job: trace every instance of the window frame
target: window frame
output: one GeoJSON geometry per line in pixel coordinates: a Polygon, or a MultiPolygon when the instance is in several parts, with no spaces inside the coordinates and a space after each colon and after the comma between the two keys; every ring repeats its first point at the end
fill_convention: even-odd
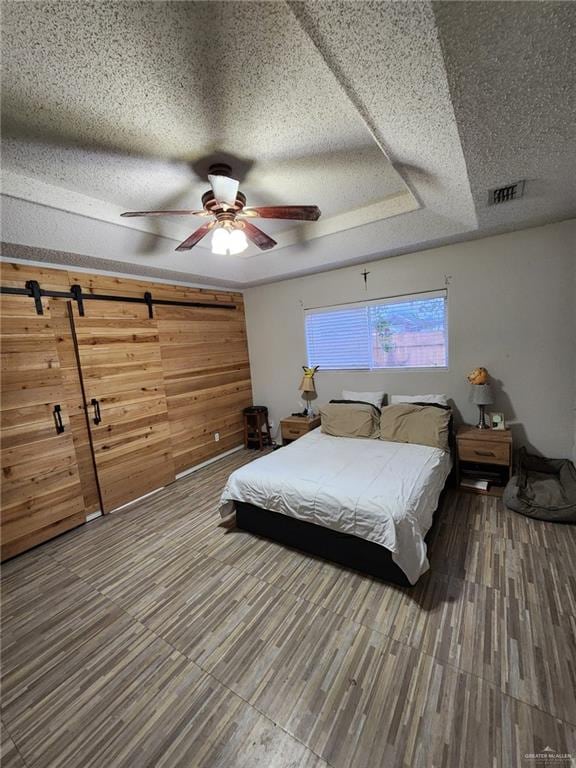
{"type": "Polygon", "coordinates": [[[324,368],[320,365],[320,370],[324,373],[352,373],[356,372],[367,373],[390,372],[446,372],[450,370],[449,304],[449,296],[447,288],[434,289],[412,293],[396,295],[361,301],[347,302],[339,304],[307,307],[303,306],[304,340],[306,351],[307,366],[318,364],[309,358],[308,337],[306,319],[308,313],[319,313],[350,309],[399,303],[421,299],[444,298],[444,328],[445,350],[445,365],[439,366],[391,366],[347,368],[324,368]]]}

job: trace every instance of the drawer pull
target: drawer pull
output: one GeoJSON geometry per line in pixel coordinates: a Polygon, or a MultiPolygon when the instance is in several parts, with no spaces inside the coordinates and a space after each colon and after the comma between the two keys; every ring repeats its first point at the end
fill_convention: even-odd
{"type": "Polygon", "coordinates": [[[303,433],[300,432],[300,430],[289,429],[287,430],[289,434],[299,436],[303,433]]]}
{"type": "Polygon", "coordinates": [[[479,456],[490,457],[495,457],[496,454],[492,451],[474,450],[474,453],[479,456]]]}

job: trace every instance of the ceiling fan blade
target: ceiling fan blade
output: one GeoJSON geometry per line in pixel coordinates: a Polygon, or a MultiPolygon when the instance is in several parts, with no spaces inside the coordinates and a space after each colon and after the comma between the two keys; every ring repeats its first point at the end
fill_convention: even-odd
{"type": "Polygon", "coordinates": [[[203,210],[163,210],[159,211],[125,212],[119,215],[123,217],[133,217],[156,216],[192,215],[201,216],[210,216],[213,215],[203,210]]]}
{"type": "Polygon", "coordinates": [[[295,206],[282,206],[256,207],[244,208],[241,213],[250,218],[256,217],[260,218],[315,221],[319,219],[321,212],[318,206],[295,206]]]}
{"type": "Polygon", "coordinates": [[[197,243],[209,233],[214,223],[210,222],[201,226],[197,229],[184,241],[174,250],[179,251],[191,250],[197,243]]]}
{"type": "Polygon", "coordinates": [[[267,250],[272,248],[278,243],[260,229],[249,222],[245,221],[243,224],[244,225],[243,230],[248,239],[250,240],[262,250],[267,250]]]}
{"type": "Polygon", "coordinates": [[[208,179],[212,187],[216,201],[221,204],[225,204],[230,206],[234,206],[239,188],[239,181],[227,176],[219,175],[209,174],[208,179]]]}

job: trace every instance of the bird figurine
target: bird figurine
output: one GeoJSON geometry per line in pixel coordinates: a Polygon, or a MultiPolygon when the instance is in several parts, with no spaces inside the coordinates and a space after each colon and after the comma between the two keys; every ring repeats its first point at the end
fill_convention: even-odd
{"type": "Polygon", "coordinates": [[[302,366],[304,373],[304,377],[311,378],[313,378],[316,372],[319,368],[318,364],[317,366],[310,367],[302,366]]]}

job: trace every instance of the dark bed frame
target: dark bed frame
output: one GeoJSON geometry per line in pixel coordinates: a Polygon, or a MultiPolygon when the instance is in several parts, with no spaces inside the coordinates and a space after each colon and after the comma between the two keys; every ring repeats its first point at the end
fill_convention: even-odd
{"type": "MultiPolygon", "coordinates": [[[[412,586],[404,573],[392,559],[391,551],[382,546],[370,541],[272,511],[261,508],[245,502],[235,501],[236,523],[239,528],[270,539],[315,556],[338,563],[352,569],[401,586],[412,586]]],[[[432,525],[426,536],[425,541],[429,539],[436,521],[437,511],[441,506],[447,487],[453,482],[454,466],[440,495],[437,509],[434,513],[432,525]]],[[[453,457],[455,443],[452,417],[449,426],[449,441],[450,451],[453,457]]]]}
{"type": "Polygon", "coordinates": [[[392,559],[391,552],[384,547],[370,541],[271,511],[260,508],[248,503],[235,501],[236,523],[239,528],[276,541],[291,547],[401,586],[412,586],[404,573],[392,559]]]}

